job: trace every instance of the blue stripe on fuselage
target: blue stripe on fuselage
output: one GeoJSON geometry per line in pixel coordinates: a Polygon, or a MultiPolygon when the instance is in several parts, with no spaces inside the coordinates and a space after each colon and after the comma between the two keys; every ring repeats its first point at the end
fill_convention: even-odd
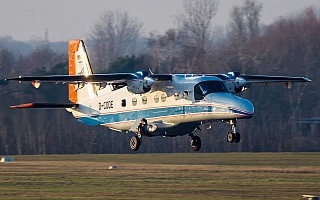
{"type": "Polygon", "coordinates": [[[170,107],[154,108],[143,110],[136,110],[123,112],[113,113],[109,113],[93,116],[82,116],[77,120],[81,122],[90,125],[108,124],[113,123],[123,122],[135,120],[141,118],[152,118],[167,117],[186,114],[209,113],[219,113],[234,114],[239,115],[243,118],[250,118],[254,115],[251,113],[233,108],[228,108],[223,106],[211,105],[193,105],[191,106],[176,106],[170,107]]]}

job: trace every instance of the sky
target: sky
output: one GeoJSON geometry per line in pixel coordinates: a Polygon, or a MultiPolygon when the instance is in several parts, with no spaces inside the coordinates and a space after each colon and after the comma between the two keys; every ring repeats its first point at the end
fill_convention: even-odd
{"type": "MultiPolygon", "coordinates": [[[[130,16],[140,21],[144,24],[143,29],[144,33],[147,34],[152,31],[156,31],[163,33],[170,28],[175,28],[174,16],[183,10],[183,0],[0,0],[0,37],[11,36],[17,40],[26,41],[32,39],[38,39],[43,38],[47,29],[48,31],[49,40],[53,42],[62,41],[66,41],[72,39],[85,39],[90,33],[95,23],[97,23],[101,15],[106,11],[111,10],[115,11],[117,10],[121,11],[126,10],[130,16]]],[[[310,6],[316,6],[320,9],[320,0],[256,0],[263,4],[261,22],[266,25],[270,24],[281,16],[286,16],[291,15],[310,6]]],[[[217,13],[213,21],[214,26],[226,26],[230,19],[230,12],[232,8],[243,4],[243,0],[220,0],[217,13]]]]}

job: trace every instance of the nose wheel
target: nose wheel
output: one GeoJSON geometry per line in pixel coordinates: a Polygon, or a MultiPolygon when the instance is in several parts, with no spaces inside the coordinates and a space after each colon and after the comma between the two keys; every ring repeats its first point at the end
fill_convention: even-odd
{"type": "Polygon", "coordinates": [[[241,136],[239,132],[236,132],[236,134],[232,133],[234,132],[229,132],[227,135],[227,142],[231,143],[236,142],[234,143],[239,143],[241,139],[241,136]]]}
{"type": "Polygon", "coordinates": [[[234,120],[230,120],[228,123],[232,126],[232,132],[229,132],[227,135],[227,142],[231,143],[236,142],[234,143],[239,143],[241,139],[241,137],[240,133],[236,131],[236,126],[237,122],[235,118],[234,120]]]}
{"type": "Polygon", "coordinates": [[[201,147],[201,140],[199,136],[193,136],[192,134],[190,141],[190,143],[192,150],[197,151],[199,151],[201,147]]]}

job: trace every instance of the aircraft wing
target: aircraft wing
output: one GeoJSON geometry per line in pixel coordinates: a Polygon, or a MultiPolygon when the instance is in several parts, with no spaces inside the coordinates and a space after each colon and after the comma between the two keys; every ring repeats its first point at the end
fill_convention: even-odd
{"type": "Polygon", "coordinates": [[[247,82],[248,83],[266,83],[283,82],[311,82],[311,80],[307,78],[303,77],[299,77],[283,76],[275,76],[259,75],[255,75],[241,74],[240,77],[244,78],[247,82]]]}
{"type": "Polygon", "coordinates": [[[130,80],[136,78],[132,74],[128,73],[117,73],[115,74],[93,74],[89,76],[81,75],[60,75],[40,76],[28,76],[24,77],[20,76],[19,77],[6,79],[7,80],[26,81],[31,81],[29,82],[36,81],[44,82],[67,83],[88,82],[94,83],[97,82],[125,82],[126,80],[130,80]]]}
{"type": "MultiPolygon", "coordinates": [[[[157,81],[167,81],[172,80],[173,74],[152,74],[148,71],[139,71],[134,73],[119,73],[103,74],[79,75],[60,75],[38,76],[31,76],[11,78],[5,80],[15,80],[20,82],[25,81],[31,82],[37,88],[39,87],[41,82],[68,83],[74,84],[83,83],[97,83],[120,84],[125,84],[129,86],[129,90],[131,88],[133,93],[142,93],[148,90],[140,91],[135,91],[134,88],[142,88],[141,86],[146,88],[150,88],[157,81]],[[138,80],[138,82],[134,81],[138,80]]],[[[230,72],[226,74],[197,74],[203,76],[215,76],[221,78],[226,84],[228,86],[232,93],[237,93],[243,91],[247,88],[253,83],[273,83],[284,82],[286,86],[290,89],[294,82],[311,82],[311,80],[307,78],[303,77],[281,76],[256,75],[242,74],[238,72],[230,72]]]]}
{"type": "Polygon", "coordinates": [[[276,83],[283,82],[287,88],[291,89],[294,82],[311,82],[311,80],[307,78],[303,77],[283,76],[275,76],[261,75],[257,75],[241,74],[238,72],[230,72],[226,74],[206,74],[209,76],[215,76],[223,80],[232,93],[237,93],[241,92],[245,90],[253,83],[261,83],[265,84],[270,83],[276,83]]]}
{"type": "Polygon", "coordinates": [[[148,71],[140,71],[133,73],[121,73],[101,74],[79,75],[60,75],[38,76],[28,76],[24,77],[20,76],[15,78],[4,79],[7,81],[16,81],[21,82],[23,81],[32,82],[32,84],[35,88],[39,88],[42,82],[52,82],[57,84],[60,83],[65,84],[65,83],[69,84],[73,84],[78,87],[83,87],[86,83],[93,84],[102,87],[107,84],[120,85],[124,85],[128,86],[128,91],[137,94],[141,94],[150,91],[153,84],[157,81],[165,81],[172,80],[172,75],[168,74],[152,74],[148,71]]]}
{"type": "MultiPolygon", "coordinates": [[[[19,76],[19,77],[4,79],[7,81],[13,80],[21,82],[21,81],[34,82],[36,81],[41,82],[68,83],[77,83],[82,82],[99,83],[103,82],[112,83],[124,83],[128,81],[134,80],[142,78],[143,79],[146,75],[141,75],[137,73],[113,73],[109,74],[93,74],[88,76],[82,75],[60,75],[38,76],[24,76],[26,77],[19,76]]],[[[152,78],[156,81],[161,81],[172,80],[172,75],[162,74],[151,74],[147,76],[152,78]]]]}

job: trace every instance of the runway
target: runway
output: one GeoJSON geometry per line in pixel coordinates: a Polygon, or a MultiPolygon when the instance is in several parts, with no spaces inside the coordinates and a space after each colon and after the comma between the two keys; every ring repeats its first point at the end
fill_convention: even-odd
{"type": "Polygon", "coordinates": [[[136,154],[78,155],[15,156],[13,156],[15,163],[1,163],[0,199],[68,199],[72,198],[83,199],[299,199],[302,194],[310,194],[319,195],[320,175],[320,153],[195,153],[185,154],[136,154]],[[109,169],[110,166],[118,166],[113,169],[109,169]]]}

